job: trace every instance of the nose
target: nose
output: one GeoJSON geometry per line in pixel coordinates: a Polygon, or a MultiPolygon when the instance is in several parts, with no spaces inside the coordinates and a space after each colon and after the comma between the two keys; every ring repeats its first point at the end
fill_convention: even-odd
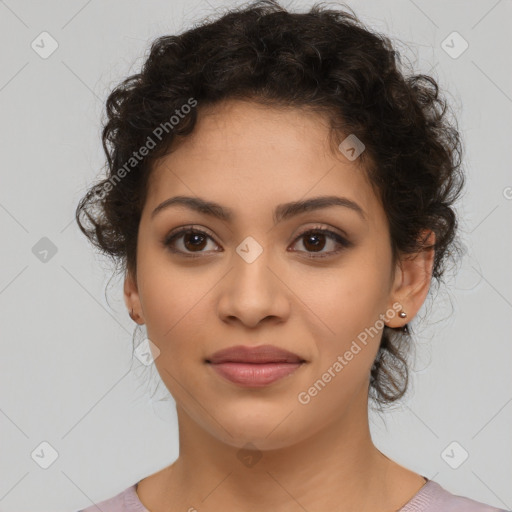
{"type": "Polygon", "coordinates": [[[286,321],[290,311],[290,298],[292,293],[286,283],[282,272],[275,268],[269,256],[270,251],[265,250],[252,262],[247,261],[236,253],[233,258],[233,266],[219,285],[218,314],[223,322],[234,323],[238,322],[249,328],[254,328],[264,320],[268,322],[280,323],[286,321]]]}

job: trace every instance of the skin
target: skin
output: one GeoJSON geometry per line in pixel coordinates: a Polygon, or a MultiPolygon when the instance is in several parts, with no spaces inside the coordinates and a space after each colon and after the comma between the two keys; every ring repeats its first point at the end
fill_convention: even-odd
{"type": "Polygon", "coordinates": [[[156,164],[152,172],[139,230],[136,277],[127,272],[124,287],[125,303],[140,324],[146,323],[148,337],[160,352],[154,361],[160,375],[176,402],[179,427],[180,456],[174,463],[142,480],[136,489],[140,500],[151,512],[196,510],[205,511],[317,511],[334,510],[370,512],[399,510],[425,483],[424,478],[389,459],[372,443],[368,418],[369,372],[378,350],[382,328],[324,388],[306,404],[298,402],[298,394],[308,390],[366,328],[375,325],[380,315],[391,309],[395,316],[386,315],[386,325],[397,328],[413,318],[426,298],[430,284],[434,254],[432,250],[409,255],[393,266],[386,213],[357,162],[329,149],[326,119],[298,109],[275,109],[240,100],[230,100],[200,111],[195,131],[156,164]],[[296,353],[308,361],[292,374],[262,389],[242,388],[218,376],[204,360],[218,350],[238,344],[255,346],[269,343],[296,353]],[[301,214],[274,225],[272,215],[277,204],[323,195],[344,196],[358,203],[365,212],[365,219],[349,208],[336,206],[301,214]],[[227,222],[181,207],[168,207],[151,218],[151,212],[164,200],[181,194],[214,201],[233,210],[234,220],[227,222]],[[190,258],[170,251],[161,242],[170,231],[191,224],[209,234],[197,250],[187,234],[174,241],[175,248],[198,258],[190,258]],[[346,236],[353,245],[344,249],[334,240],[320,234],[320,255],[342,250],[323,259],[311,258],[318,254],[301,232],[320,226],[346,236]],[[264,250],[251,264],[238,255],[235,249],[250,235],[264,250]],[[249,442],[258,461],[249,467],[238,458],[249,442]],[[397,301],[408,316],[402,320],[392,307],[397,301]]]}

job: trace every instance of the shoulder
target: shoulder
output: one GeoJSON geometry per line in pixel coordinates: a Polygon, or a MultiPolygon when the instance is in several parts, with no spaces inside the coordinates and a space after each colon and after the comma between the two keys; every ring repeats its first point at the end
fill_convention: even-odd
{"type": "Polygon", "coordinates": [[[418,492],[399,512],[509,512],[504,509],[500,509],[466,497],[453,494],[433,480],[429,480],[418,492]]]}
{"type": "Polygon", "coordinates": [[[77,512],[98,512],[99,509],[103,512],[148,512],[147,510],[140,501],[136,492],[136,484],[134,484],[112,497],[99,502],[77,512]]]}

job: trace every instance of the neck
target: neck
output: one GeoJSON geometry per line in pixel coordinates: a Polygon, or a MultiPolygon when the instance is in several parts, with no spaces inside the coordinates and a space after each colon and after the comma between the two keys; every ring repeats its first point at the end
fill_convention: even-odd
{"type": "MultiPolygon", "coordinates": [[[[293,444],[270,450],[241,448],[221,441],[199,425],[181,407],[177,407],[180,437],[180,457],[170,466],[161,471],[159,493],[145,493],[145,506],[157,512],[164,505],[170,510],[191,510],[195,507],[202,510],[277,510],[281,512],[296,511],[300,505],[307,510],[357,510],[361,512],[380,510],[397,510],[424,483],[417,474],[409,472],[386,457],[374,445],[370,435],[366,400],[359,400],[319,431],[293,444]],[[390,485],[399,474],[401,492],[397,492],[397,485],[390,485]],[[405,486],[403,476],[408,479],[405,486]]],[[[282,439],[287,437],[279,432],[282,439]]]]}

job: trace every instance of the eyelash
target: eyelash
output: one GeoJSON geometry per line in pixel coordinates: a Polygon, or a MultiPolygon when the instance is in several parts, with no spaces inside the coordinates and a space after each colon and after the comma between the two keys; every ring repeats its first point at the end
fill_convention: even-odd
{"type": "MultiPolygon", "coordinates": [[[[342,248],[326,253],[322,253],[308,252],[310,259],[320,259],[330,257],[335,255],[347,248],[351,247],[353,243],[347,240],[337,233],[328,229],[326,229],[320,226],[316,226],[301,233],[295,238],[293,245],[300,239],[308,235],[315,234],[324,234],[339,244],[342,248]],[[322,254],[320,255],[313,255],[315,254],[322,254]]],[[[173,242],[177,239],[186,234],[198,234],[203,235],[211,239],[216,243],[212,236],[208,233],[192,226],[189,226],[178,231],[169,233],[163,240],[163,245],[172,252],[180,254],[186,257],[194,258],[201,257],[202,253],[200,251],[195,254],[193,253],[187,253],[172,247],[173,242]]],[[[301,253],[305,251],[297,251],[301,253]]]]}

